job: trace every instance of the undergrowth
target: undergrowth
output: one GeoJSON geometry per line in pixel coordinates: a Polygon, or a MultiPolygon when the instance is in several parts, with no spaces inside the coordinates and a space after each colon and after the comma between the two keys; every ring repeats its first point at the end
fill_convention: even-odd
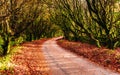
{"type": "Polygon", "coordinates": [[[5,56],[1,56],[0,59],[0,75],[4,72],[8,71],[9,69],[9,72],[12,72],[12,67],[13,69],[14,64],[11,63],[13,54],[18,51],[21,47],[17,46],[13,47],[12,47],[10,52],[5,56]]]}

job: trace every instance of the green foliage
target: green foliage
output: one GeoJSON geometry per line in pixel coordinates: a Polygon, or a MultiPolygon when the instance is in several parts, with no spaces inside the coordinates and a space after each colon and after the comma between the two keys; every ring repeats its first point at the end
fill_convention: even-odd
{"type": "Polygon", "coordinates": [[[1,46],[4,42],[2,38],[1,37],[0,35],[0,44],[1,46]]]}
{"type": "Polygon", "coordinates": [[[21,48],[17,46],[13,48],[12,48],[10,52],[8,52],[10,53],[3,57],[0,57],[0,71],[3,70],[8,70],[8,69],[12,71],[12,67],[15,65],[11,63],[11,58],[14,52],[15,53],[16,52],[21,48]]]}
{"type": "Polygon", "coordinates": [[[104,0],[84,0],[86,1],[80,0],[55,0],[55,13],[53,13],[53,22],[59,26],[61,26],[60,27],[64,33],[65,38],[69,40],[82,41],[81,37],[85,37],[89,39],[85,40],[90,42],[91,40],[99,47],[101,47],[103,45],[107,47],[112,49],[117,47],[120,46],[119,44],[120,36],[120,19],[119,6],[117,1],[113,0],[108,1],[104,0]]]}
{"type": "Polygon", "coordinates": [[[49,16],[50,16],[49,10],[51,5],[52,4],[48,1],[38,0],[7,0],[9,1],[4,0],[0,2],[3,4],[0,7],[1,8],[0,11],[1,12],[0,19],[0,40],[1,54],[5,55],[10,52],[10,50],[11,46],[16,45],[23,42],[24,41],[30,41],[34,40],[39,39],[42,37],[52,37],[57,33],[55,33],[58,28],[51,24],[49,16]]]}
{"type": "Polygon", "coordinates": [[[0,2],[3,4],[0,7],[0,13],[1,11],[0,20],[0,53],[4,55],[5,55],[10,52],[10,50],[11,46],[16,45],[23,42],[24,41],[30,41],[38,39],[43,38],[43,37],[48,38],[56,36],[64,35],[65,38],[69,40],[76,41],[82,41],[96,44],[99,48],[103,45],[109,48],[115,48],[120,46],[120,19],[119,15],[120,15],[119,11],[118,2],[117,0],[112,0],[108,1],[104,0],[58,0],[45,0],[47,1],[41,0],[7,0],[9,1],[4,0],[0,2]]]}

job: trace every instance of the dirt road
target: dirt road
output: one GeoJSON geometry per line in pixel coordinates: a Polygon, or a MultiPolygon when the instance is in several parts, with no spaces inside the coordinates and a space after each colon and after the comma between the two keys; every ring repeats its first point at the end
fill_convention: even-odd
{"type": "Polygon", "coordinates": [[[54,38],[54,39],[49,40],[44,43],[42,49],[46,59],[48,61],[50,69],[51,69],[52,73],[52,75],[120,75],[120,74],[116,73],[113,72],[109,70],[99,66],[100,65],[95,65],[97,64],[93,63],[86,59],[76,55],[72,53],[65,50],[57,45],[55,40],[58,38],[54,38]]]}

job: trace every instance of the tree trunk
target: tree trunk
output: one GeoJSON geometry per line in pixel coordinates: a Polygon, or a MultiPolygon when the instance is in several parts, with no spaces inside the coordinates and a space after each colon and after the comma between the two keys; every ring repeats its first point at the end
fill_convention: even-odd
{"type": "Polygon", "coordinates": [[[4,45],[2,45],[3,51],[3,55],[4,57],[7,53],[9,44],[9,39],[7,37],[7,40],[4,40],[4,45]]]}

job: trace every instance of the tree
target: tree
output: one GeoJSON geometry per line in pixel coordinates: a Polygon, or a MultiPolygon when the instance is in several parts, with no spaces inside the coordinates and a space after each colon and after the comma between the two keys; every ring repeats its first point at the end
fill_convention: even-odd
{"type": "Polygon", "coordinates": [[[108,45],[108,48],[112,48],[113,49],[118,43],[120,39],[119,36],[119,30],[120,26],[119,23],[120,19],[119,14],[120,16],[119,10],[116,9],[120,9],[118,8],[120,7],[116,8],[116,4],[117,4],[119,3],[115,0],[108,0],[110,1],[102,0],[86,0],[90,16],[91,16],[92,20],[94,20],[98,25],[102,31],[101,30],[100,38],[105,40],[101,42],[103,42],[103,43],[108,45]]]}
{"type": "MultiPolygon", "coordinates": [[[[115,8],[117,3],[118,3],[117,1],[113,0],[108,1],[104,0],[63,0],[55,0],[56,5],[57,9],[54,11],[59,11],[57,12],[59,13],[55,14],[58,18],[58,15],[62,16],[61,20],[56,19],[56,21],[58,21],[60,28],[62,25],[62,29],[64,29],[66,30],[62,32],[68,31],[70,33],[64,33],[68,36],[67,37],[71,37],[71,36],[76,40],[80,40],[80,41],[84,40],[94,43],[99,47],[101,47],[101,45],[107,46],[107,47],[112,49],[120,45],[119,40],[120,40],[119,29],[120,25],[119,24],[119,14],[120,16],[119,10],[115,11],[120,7],[116,8],[115,8]],[[63,21],[64,19],[64,23],[63,21]],[[60,24],[61,23],[63,24],[60,24]],[[69,34],[71,35],[68,35],[69,34]]],[[[70,38],[66,38],[68,39],[70,38]]]]}
{"type": "Polygon", "coordinates": [[[31,24],[33,20],[33,19],[29,17],[31,17],[29,13],[26,13],[29,11],[25,11],[30,8],[26,7],[32,2],[35,0],[2,0],[1,4],[2,3],[1,7],[0,5],[1,11],[0,9],[1,13],[1,18],[0,25],[1,29],[0,36],[3,38],[1,39],[5,42],[1,45],[3,50],[3,55],[4,55],[8,54],[6,53],[9,52],[10,48],[10,45],[11,41],[15,41],[16,38],[20,37],[21,34],[22,36],[22,34],[29,26],[31,24]]]}

